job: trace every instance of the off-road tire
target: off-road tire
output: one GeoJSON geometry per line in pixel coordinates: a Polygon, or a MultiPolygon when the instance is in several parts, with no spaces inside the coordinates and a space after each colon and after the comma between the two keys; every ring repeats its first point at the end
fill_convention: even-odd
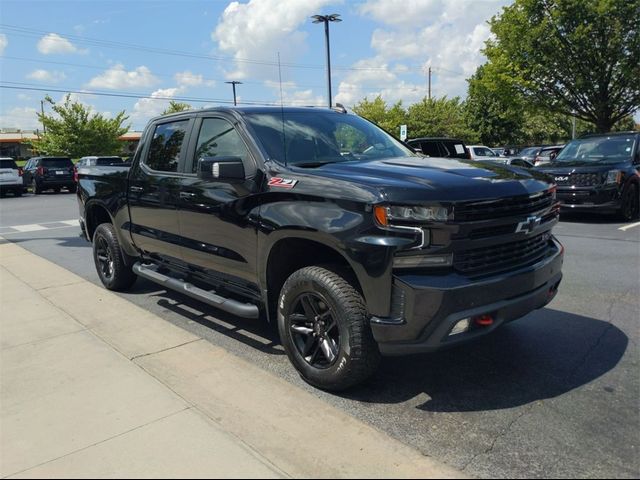
{"type": "Polygon", "coordinates": [[[102,283],[107,289],[117,291],[126,291],[134,284],[137,278],[131,267],[127,265],[124,259],[124,255],[118,241],[113,224],[108,223],[103,223],[96,228],[93,238],[93,253],[94,261],[98,275],[102,283]]]}
{"type": "Polygon", "coordinates": [[[305,381],[318,388],[329,391],[340,391],[364,382],[376,371],[380,361],[380,354],[370,328],[368,312],[361,294],[345,279],[346,275],[331,267],[312,266],[303,268],[293,273],[286,281],[281,291],[278,303],[278,327],[281,341],[291,362],[305,381]],[[333,344],[337,352],[334,360],[321,368],[312,365],[300,350],[300,333],[291,329],[295,323],[290,316],[304,317],[294,312],[301,298],[309,295],[323,297],[319,304],[327,307],[326,313],[331,313],[337,325],[333,331],[339,333],[339,344],[333,344]]]}

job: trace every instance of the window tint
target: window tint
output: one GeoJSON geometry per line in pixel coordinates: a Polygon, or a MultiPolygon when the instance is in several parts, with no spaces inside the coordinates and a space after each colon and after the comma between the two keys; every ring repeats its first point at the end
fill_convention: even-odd
{"type": "Polygon", "coordinates": [[[7,169],[16,169],[18,168],[14,160],[0,160],[0,168],[7,169]]]}
{"type": "Polygon", "coordinates": [[[422,153],[431,157],[438,157],[442,156],[442,154],[438,147],[438,144],[435,142],[423,142],[422,141],[421,146],[422,153]]]}
{"type": "Polygon", "coordinates": [[[73,166],[72,161],[68,158],[49,158],[45,159],[42,159],[42,166],[48,168],[68,168],[73,166]]]}
{"type": "Polygon", "coordinates": [[[145,164],[154,170],[166,172],[177,172],[181,152],[186,134],[186,130],[189,120],[182,120],[169,123],[158,125],[155,130],[151,143],[149,153],[145,164]]]}
{"type": "Polygon", "coordinates": [[[249,157],[248,149],[239,134],[231,124],[226,120],[214,118],[207,118],[202,121],[198,139],[192,170],[193,173],[197,172],[199,160],[206,157],[218,157],[229,156],[240,157],[248,172],[250,172],[252,163],[249,157]]]}

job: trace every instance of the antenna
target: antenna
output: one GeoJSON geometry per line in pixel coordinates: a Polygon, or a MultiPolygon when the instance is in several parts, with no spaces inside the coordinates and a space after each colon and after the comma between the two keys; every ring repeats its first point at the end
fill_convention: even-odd
{"type": "Polygon", "coordinates": [[[283,97],[282,78],[281,71],[280,52],[278,52],[278,58],[279,80],[280,83],[281,115],[282,135],[283,151],[285,167],[287,164],[287,154],[285,132],[285,123],[284,114],[283,97]]]}

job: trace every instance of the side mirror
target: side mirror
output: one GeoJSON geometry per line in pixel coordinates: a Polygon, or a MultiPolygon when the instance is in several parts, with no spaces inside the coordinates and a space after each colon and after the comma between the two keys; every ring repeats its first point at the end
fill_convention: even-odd
{"type": "Polygon", "coordinates": [[[556,157],[558,153],[556,152],[552,152],[550,155],[550,160],[554,160],[556,157]]]}
{"type": "Polygon", "coordinates": [[[198,164],[198,178],[205,180],[209,180],[225,182],[244,181],[246,178],[244,166],[241,158],[234,156],[221,156],[219,157],[208,157],[200,158],[198,164]]]}

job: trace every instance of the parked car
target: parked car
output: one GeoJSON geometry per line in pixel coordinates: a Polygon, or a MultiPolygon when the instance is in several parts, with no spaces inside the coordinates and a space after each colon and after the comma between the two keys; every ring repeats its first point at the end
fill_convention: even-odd
{"type": "Polygon", "coordinates": [[[475,161],[482,161],[499,160],[505,158],[501,156],[493,150],[488,147],[480,145],[472,145],[467,147],[471,159],[475,161]]]}
{"type": "Polygon", "coordinates": [[[362,117],[329,109],[249,107],[204,109],[154,118],[145,129],[131,166],[79,169],[78,196],[82,229],[93,243],[95,267],[104,286],[112,290],[129,290],[138,275],[237,316],[258,319],[262,314],[278,326],[282,344],[293,365],[308,383],[327,390],[340,390],[366,380],[376,369],[380,354],[393,355],[433,351],[479,337],[548,303],[554,297],[562,277],[563,249],[551,232],[558,218],[554,187],[545,175],[452,159],[424,158],[362,117]]]}
{"type": "Polygon", "coordinates": [[[539,166],[551,163],[562,149],[565,145],[556,145],[542,148],[535,158],[533,162],[535,166],[539,166]]]}
{"type": "Polygon", "coordinates": [[[102,166],[119,165],[124,162],[122,158],[118,156],[85,156],[80,159],[75,165],[76,167],[93,166],[102,166]]]}
{"type": "Polygon", "coordinates": [[[524,148],[519,151],[515,156],[534,163],[535,159],[546,145],[542,145],[538,146],[533,146],[524,148]]]}
{"type": "Polygon", "coordinates": [[[23,169],[17,166],[16,162],[11,157],[2,157],[0,160],[0,195],[4,196],[7,192],[11,192],[16,196],[21,196],[23,192],[23,169]]]}
{"type": "Polygon", "coordinates": [[[567,144],[550,165],[545,165],[536,169],[550,175],[557,183],[557,196],[563,211],[580,211],[616,213],[625,221],[637,219],[640,213],[640,132],[622,132],[616,133],[588,135],[567,144]]]}
{"type": "Polygon", "coordinates": [[[25,166],[24,175],[24,179],[25,185],[30,186],[34,194],[39,194],[46,190],[52,189],[56,192],[60,192],[61,188],[66,188],[72,193],[76,191],[76,184],[74,180],[74,165],[70,158],[66,157],[32,157],[25,166]]]}
{"type": "Polygon", "coordinates": [[[421,138],[408,140],[406,143],[413,148],[425,155],[431,157],[453,158],[464,159],[470,159],[469,153],[463,141],[458,139],[435,137],[421,138]]]}

